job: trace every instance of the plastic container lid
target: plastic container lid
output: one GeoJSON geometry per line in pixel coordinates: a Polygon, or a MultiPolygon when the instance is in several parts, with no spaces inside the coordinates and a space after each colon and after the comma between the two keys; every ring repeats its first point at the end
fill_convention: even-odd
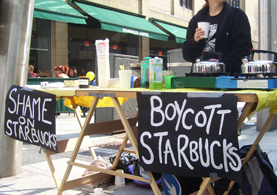
{"type": "Polygon", "coordinates": [[[151,57],[145,57],[146,60],[147,58],[148,62],[150,58],[151,60],[151,57]]]}
{"type": "Polygon", "coordinates": [[[141,61],[141,65],[149,65],[149,61],[145,60],[146,61],[141,61]]]}

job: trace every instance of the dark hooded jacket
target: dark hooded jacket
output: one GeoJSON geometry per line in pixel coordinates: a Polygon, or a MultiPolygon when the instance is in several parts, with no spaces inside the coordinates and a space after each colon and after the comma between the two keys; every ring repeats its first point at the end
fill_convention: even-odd
{"type": "MultiPolygon", "coordinates": [[[[223,22],[217,33],[215,47],[215,51],[222,53],[222,61],[226,67],[226,72],[232,75],[235,73],[241,73],[242,58],[249,55],[252,48],[253,48],[251,40],[251,31],[249,22],[247,17],[245,13],[239,8],[231,7],[228,3],[224,3],[224,17],[223,22]]],[[[194,37],[195,31],[197,27],[197,22],[202,21],[206,21],[206,17],[209,12],[209,7],[205,6],[190,20],[187,32],[186,40],[183,44],[182,54],[183,52],[183,58],[187,61],[195,63],[196,59],[200,57],[205,46],[205,40],[203,39],[198,42],[195,42],[194,37]]]]}

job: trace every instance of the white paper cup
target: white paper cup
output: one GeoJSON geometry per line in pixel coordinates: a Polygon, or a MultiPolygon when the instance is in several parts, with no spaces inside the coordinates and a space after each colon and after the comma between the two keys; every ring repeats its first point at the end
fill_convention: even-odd
{"type": "Polygon", "coordinates": [[[119,70],[120,87],[120,88],[125,89],[129,89],[131,85],[131,70],[119,70]]]}
{"type": "Polygon", "coordinates": [[[205,35],[199,37],[208,38],[209,28],[210,23],[208,22],[198,22],[198,28],[200,28],[205,31],[205,35]]]}
{"type": "MultiPolygon", "coordinates": [[[[115,176],[115,180],[114,185],[120,187],[125,186],[125,178],[123,177],[115,176]]],[[[125,172],[121,169],[117,169],[119,170],[116,170],[116,172],[123,173],[125,172]]]]}

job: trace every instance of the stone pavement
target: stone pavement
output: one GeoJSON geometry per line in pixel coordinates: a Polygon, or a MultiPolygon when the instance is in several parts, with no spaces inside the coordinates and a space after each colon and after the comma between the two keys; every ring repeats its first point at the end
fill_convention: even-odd
{"type": "MultiPolygon", "coordinates": [[[[35,195],[33,194],[50,195],[57,194],[57,190],[46,161],[43,152],[40,153],[40,148],[36,146],[28,144],[23,144],[22,170],[20,174],[10,177],[4,178],[0,178],[0,195],[35,195]]],[[[84,186],[70,190],[65,191],[63,194],[70,195],[87,194],[104,195],[111,194],[130,195],[153,194],[152,189],[138,187],[132,182],[128,182],[124,187],[118,188],[114,188],[113,184],[103,184],[98,187],[93,189],[88,186],[84,186]]],[[[91,136],[91,140],[97,155],[101,156],[104,160],[108,161],[109,157],[113,156],[117,153],[116,147],[120,141],[124,138],[125,132],[113,135],[109,134],[103,134],[91,136]],[[103,148],[97,147],[101,145],[104,146],[103,148]]],[[[56,118],[56,129],[57,139],[59,140],[77,137],[80,129],[75,116],[72,114],[62,114],[56,118]]],[[[260,144],[262,150],[267,152],[276,172],[277,164],[277,143],[275,139],[277,138],[277,129],[266,133],[260,144]]],[[[253,143],[258,133],[256,130],[255,121],[255,115],[253,120],[246,122],[242,128],[242,133],[239,137],[239,142],[240,146],[253,143]]],[[[57,171],[57,174],[61,180],[67,166],[67,162],[70,158],[71,152],[67,152],[62,154],[53,155],[53,161],[57,171]]],[[[83,162],[89,164],[92,160],[88,151],[82,150],[78,154],[76,162],[83,162]]],[[[78,177],[85,171],[81,168],[73,167],[70,179],[78,177]]]]}

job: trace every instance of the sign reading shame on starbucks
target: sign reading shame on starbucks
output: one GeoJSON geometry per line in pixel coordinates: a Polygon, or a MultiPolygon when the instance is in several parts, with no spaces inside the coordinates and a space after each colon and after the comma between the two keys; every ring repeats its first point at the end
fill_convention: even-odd
{"type": "Polygon", "coordinates": [[[56,96],[52,94],[40,91],[27,88],[23,88],[19,86],[13,85],[9,90],[6,97],[5,121],[4,128],[5,134],[10,137],[21,141],[40,146],[44,147],[57,153],[56,128],[55,122],[56,102],[56,96]]]}

